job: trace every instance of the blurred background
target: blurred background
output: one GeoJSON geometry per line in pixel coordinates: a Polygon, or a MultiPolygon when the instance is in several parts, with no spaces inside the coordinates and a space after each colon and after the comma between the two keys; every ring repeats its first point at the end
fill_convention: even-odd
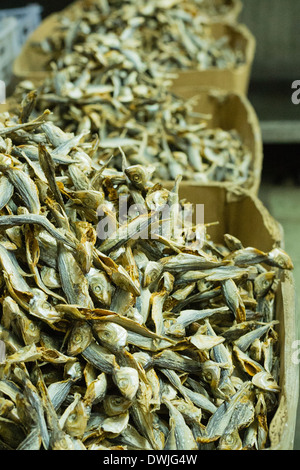
{"type": "MultiPolygon", "coordinates": [[[[284,230],[286,249],[293,259],[295,266],[295,276],[297,299],[297,311],[300,304],[300,252],[299,248],[300,228],[300,105],[293,104],[292,99],[293,90],[292,83],[296,80],[300,80],[300,30],[298,22],[300,15],[300,1],[290,0],[243,0],[243,8],[239,21],[247,25],[256,38],[257,46],[248,96],[258,115],[262,131],[264,147],[264,164],[260,197],[273,216],[280,222],[284,230]]],[[[72,2],[68,0],[40,0],[36,3],[41,4],[43,18],[64,8],[72,2]]],[[[300,410],[299,408],[295,444],[295,450],[300,450],[300,410]]],[[[9,8],[23,7],[33,2],[17,0],[10,0],[9,8]]],[[[2,0],[0,8],[8,8],[2,0]]],[[[298,323],[298,332],[300,328],[298,323]]]]}

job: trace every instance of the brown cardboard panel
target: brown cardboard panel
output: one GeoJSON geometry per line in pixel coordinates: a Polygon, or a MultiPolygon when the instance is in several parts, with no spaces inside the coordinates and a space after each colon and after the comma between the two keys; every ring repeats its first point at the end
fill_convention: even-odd
{"type": "Polygon", "coordinates": [[[231,45],[241,48],[244,52],[246,58],[245,63],[235,68],[221,70],[223,69],[213,68],[206,70],[175,70],[177,77],[172,80],[172,90],[186,98],[185,93],[189,87],[200,86],[206,86],[218,88],[247,95],[248,91],[252,68],[256,47],[256,42],[254,37],[247,27],[242,24],[232,24],[228,22],[211,22],[209,27],[214,38],[219,38],[225,34],[229,36],[231,45]]]}
{"type": "Polygon", "coordinates": [[[9,112],[13,112],[18,111],[19,107],[19,105],[13,96],[7,98],[5,104],[0,104],[0,113],[9,112]]]}
{"type": "MultiPolygon", "coordinates": [[[[245,246],[252,246],[264,251],[270,251],[273,247],[282,245],[282,234],[280,226],[269,213],[261,201],[255,196],[248,191],[242,189],[235,185],[229,186],[225,184],[216,183],[207,185],[200,185],[182,182],[180,186],[180,198],[186,200],[194,205],[199,204],[204,204],[204,222],[207,224],[219,223],[209,227],[208,232],[214,241],[219,242],[223,242],[223,235],[228,232],[239,238],[245,246]]],[[[163,184],[168,189],[172,188],[174,183],[170,182],[163,184]]]]}
{"type": "Polygon", "coordinates": [[[280,382],[281,390],[279,407],[274,417],[270,426],[270,434],[273,450],[293,450],[297,413],[297,406],[299,398],[299,367],[297,363],[299,356],[297,353],[297,330],[296,307],[294,278],[292,273],[284,273],[278,291],[276,301],[276,316],[280,323],[279,333],[280,343],[280,358],[281,362],[280,373],[280,382]]]}

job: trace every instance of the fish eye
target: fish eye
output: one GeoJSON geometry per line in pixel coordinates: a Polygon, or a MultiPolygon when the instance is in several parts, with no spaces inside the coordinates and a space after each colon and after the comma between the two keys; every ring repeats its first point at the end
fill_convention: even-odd
{"type": "Polygon", "coordinates": [[[76,413],[73,413],[69,415],[68,420],[69,422],[73,422],[75,421],[77,417],[76,413]]]}
{"type": "Polygon", "coordinates": [[[115,405],[120,405],[122,402],[122,397],[117,397],[113,400],[115,405]]]}
{"type": "Polygon", "coordinates": [[[124,378],[119,381],[119,386],[122,388],[124,388],[128,386],[128,379],[126,378],[124,378]]]}
{"type": "Polygon", "coordinates": [[[44,309],[50,310],[51,309],[51,305],[47,302],[44,302],[42,306],[43,310],[44,309]]]}
{"type": "Polygon", "coordinates": [[[84,197],[84,202],[87,204],[92,204],[93,202],[93,200],[91,196],[87,195],[84,197]]]}
{"type": "Polygon", "coordinates": [[[207,382],[211,381],[213,377],[211,372],[207,372],[205,373],[204,374],[204,378],[207,382]]]}
{"type": "Polygon", "coordinates": [[[29,328],[31,331],[35,331],[37,328],[37,326],[32,322],[29,323],[29,328]]]}
{"type": "Polygon", "coordinates": [[[82,338],[81,334],[76,334],[73,339],[75,343],[80,343],[82,339],[82,338]]]}
{"type": "Polygon", "coordinates": [[[68,443],[66,438],[62,438],[59,443],[61,448],[64,449],[68,449],[68,443]]]}
{"type": "Polygon", "coordinates": [[[225,435],[225,442],[228,444],[232,444],[234,442],[234,438],[233,436],[228,434],[229,435],[225,435]]]}
{"type": "Polygon", "coordinates": [[[94,288],[94,290],[96,293],[100,293],[102,291],[102,287],[100,285],[96,285],[94,288]]]}

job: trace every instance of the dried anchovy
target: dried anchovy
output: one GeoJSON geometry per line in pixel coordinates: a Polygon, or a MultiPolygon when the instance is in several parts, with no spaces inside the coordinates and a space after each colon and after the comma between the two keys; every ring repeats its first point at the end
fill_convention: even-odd
{"type": "Polygon", "coordinates": [[[204,15],[210,18],[226,17],[226,15],[230,13],[235,6],[235,2],[231,0],[227,1],[219,0],[193,0],[191,3],[187,0],[184,2],[186,3],[185,8],[189,11],[194,13],[192,14],[197,14],[201,16],[204,15]]]}
{"type": "Polygon", "coordinates": [[[183,204],[178,195],[178,179],[171,192],[152,181],[148,174],[140,180],[141,167],[128,164],[123,151],[123,171],[107,167],[85,134],[71,135],[50,123],[34,125],[29,132],[15,126],[21,117],[2,115],[0,121],[5,138],[1,138],[1,172],[22,170],[26,177],[13,180],[14,190],[3,204],[0,214],[1,314],[0,319],[0,445],[2,449],[18,450],[63,449],[81,450],[130,449],[138,450],[263,449],[270,445],[268,429],[278,403],[280,362],[274,305],[280,270],[293,268],[292,262],[285,252],[277,248],[267,252],[243,246],[241,240],[224,233],[224,244],[215,244],[207,237],[205,224],[182,226],[177,215],[183,204]],[[167,201],[173,226],[165,226],[157,215],[167,201]],[[28,203],[30,190],[39,198],[39,213],[28,203]],[[125,201],[130,209],[125,220],[122,205],[125,201]],[[155,219],[150,231],[147,221],[150,216],[155,219]],[[109,238],[104,237],[108,226],[111,230],[109,238]],[[61,163],[54,160],[55,155],[61,155],[61,163]]]}

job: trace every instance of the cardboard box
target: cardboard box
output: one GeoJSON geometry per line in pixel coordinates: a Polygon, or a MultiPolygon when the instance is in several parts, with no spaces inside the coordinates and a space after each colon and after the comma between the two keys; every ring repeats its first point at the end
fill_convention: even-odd
{"type": "MultiPolygon", "coordinates": [[[[239,238],[245,247],[251,246],[264,251],[268,251],[277,246],[284,247],[284,240],[281,227],[270,214],[259,199],[247,191],[235,186],[229,187],[221,184],[212,186],[199,186],[182,183],[180,189],[180,197],[194,204],[204,204],[204,219],[205,223],[219,222],[219,224],[209,227],[208,231],[214,241],[223,243],[223,234],[229,233],[239,238]]],[[[271,444],[270,450],[292,450],[295,432],[297,409],[299,394],[299,365],[296,356],[297,337],[295,299],[295,290],[292,272],[282,272],[280,283],[276,296],[276,318],[280,322],[278,327],[280,350],[280,379],[279,384],[281,389],[278,408],[270,424],[269,433],[271,444]]]]}
{"type": "MultiPolygon", "coordinates": [[[[194,110],[201,113],[211,115],[211,119],[207,122],[210,128],[215,128],[219,127],[225,130],[230,130],[235,129],[240,135],[244,143],[250,150],[252,154],[252,175],[243,187],[257,196],[260,187],[263,164],[263,146],[261,130],[257,115],[253,107],[247,98],[243,95],[236,93],[229,93],[222,90],[203,87],[190,87],[186,93],[186,98],[194,100],[194,110]]],[[[233,183],[225,183],[230,185],[233,183]]]]}
{"type": "Polygon", "coordinates": [[[224,69],[213,68],[205,70],[173,70],[176,77],[172,81],[172,91],[185,97],[187,92],[190,87],[195,87],[208,86],[214,88],[219,88],[231,92],[235,92],[247,95],[248,91],[252,68],[256,47],[256,42],[254,37],[246,26],[241,24],[232,24],[228,22],[210,22],[208,26],[211,32],[211,35],[217,39],[225,35],[229,36],[231,45],[241,48],[245,55],[245,63],[234,68],[224,69]]]}
{"type": "MultiPolygon", "coordinates": [[[[209,22],[207,26],[214,38],[219,38],[225,34],[229,35],[231,44],[239,47],[244,51],[246,59],[245,63],[233,69],[225,69],[223,70],[215,68],[201,71],[191,70],[174,70],[174,79],[172,79],[172,90],[178,93],[182,87],[201,86],[207,86],[220,88],[228,91],[232,91],[247,94],[256,44],[254,38],[246,26],[242,25],[232,24],[229,22],[209,22]]],[[[36,83],[44,79],[49,72],[49,65],[50,55],[41,53],[38,48],[33,47],[33,43],[37,43],[54,34],[58,24],[58,19],[62,12],[54,14],[46,18],[36,30],[29,38],[23,47],[20,54],[15,60],[13,68],[13,73],[18,80],[28,79],[36,83]]],[[[63,11],[65,15],[72,15],[72,5],[63,11]]]]}

